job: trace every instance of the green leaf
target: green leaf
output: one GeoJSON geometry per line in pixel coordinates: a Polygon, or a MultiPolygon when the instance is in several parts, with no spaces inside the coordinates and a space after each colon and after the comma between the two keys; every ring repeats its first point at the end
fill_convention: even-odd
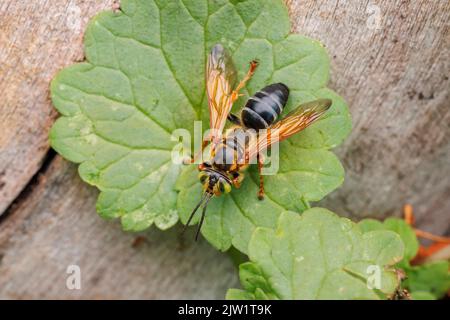
{"type": "Polygon", "coordinates": [[[416,266],[413,266],[405,270],[407,274],[407,278],[405,281],[405,286],[412,292],[427,292],[437,298],[443,297],[450,289],[450,263],[447,261],[438,261],[436,262],[428,263],[416,266]]]}
{"type": "Polygon", "coordinates": [[[401,238],[405,246],[405,252],[404,257],[401,263],[402,268],[403,267],[409,266],[409,262],[415,257],[418,251],[419,247],[419,243],[415,234],[414,230],[404,220],[396,218],[389,218],[382,222],[372,219],[365,219],[359,222],[358,224],[362,231],[365,232],[377,230],[390,230],[396,232],[401,238]]]}
{"type": "Polygon", "coordinates": [[[410,293],[411,295],[411,299],[414,300],[435,300],[438,298],[429,292],[425,291],[415,291],[410,293]]]}
{"type": "MultiPolygon", "coordinates": [[[[334,154],[327,150],[338,145],[350,132],[350,116],[344,100],[327,88],[329,61],[323,46],[316,41],[297,35],[289,35],[290,25],[286,7],[281,0],[214,1],[200,0],[123,0],[119,13],[103,12],[91,20],[85,35],[86,62],[74,65],[61,71],[52,82],[51,90],[53,103],[62,115],[53,126],[50,135],[51,146],[67,159],[80,164],[79,171],[81,178],[101,191],[97,205],[100,215],[107,218],[120,218],[125,230],[141,231],[153,224],[164,230],[177,223],[179,214],[184,221],[198,199],[198,183],[193,181],[195,169],[174,164],[171,160],[171,151],[178,142],[171,140],[172,131],[180,127],[193,132],[194,120],[202,120],[207,130],[208,116],[204,77],[206,56],[212,46],[220,41],[231,51],[241,78],[246,71],[250,60],[257,58],[262,63],[247,88],[247,92],[253,93],[271,82],[284,81],[292,90],[286,112],[303,102],[321,97],[333,98],[333,106],[323,119],[297,136],[281,144],[281,167],[278,175],[266,177],[267,199],[261,202],[256,200],[256,176],[254,171],[249,172],[242,189],[223,199],[213,199],[208,213],[203,231],[204,236],[217,247],[225,251],[232,245],[245,253],[251,232],[258,226],[273,227],[281,211],[287,209],[301,211],[308,207],[308,201],[318,201],[342,183],[344,174],[342,167],[334,154]]],[[[240,109],[248,94],[237,101],[235,109],[240,109]]]]}
{"type": "Polygon", "coordinates": [[[236,289],[230,289],[227,291],[226,298],[228,300],[253,300],[255,299],[254,295],[245,291],[236,289]]]}
{"type": "Polygon", "coordinates": [[[450,290],[450,274],[449,272],[450,266],[448,261],[439,261],[431,263],[427,263],[420,265],[411,266],[410,262],[417,254],[419,247],[419,242],[412,227],[403,220],[396,218],[389,218],[382,222],[371,219],[364,219],[358,223],[359,227],[365,232],[376,230],[390,230],[396,232],[401,238],[405,246],[405,254],[403,260],[396,265],[405,271],[406,275],[406,279],[403,284],[411,293],[413,299],[422,300],[431,298],[438,299],[445,295],[446,292],[450,290]]]}
{"type": "Polygon", "coordinates": [[[280,215],[277,230],[259,227],[255,230],[249,245],[250,262],[240,265],[240,278],[244,290],[233,290],[228,293],[227,298],[261,299],[265,297],[271,299],[376,299],[385,298],[393,294],[398,284],[397,276],[392,266],[402,259],[404,247],[400,237],[393,232],[381,230],[362,233],[358,226],[347,219],[339,217],[326,209],[312,208],[301,215],[291,212],[286,212],[280,215]],[[377,284],[372,281],[379,274],[379,288],[369,289],[368,284],[377,284]]]}

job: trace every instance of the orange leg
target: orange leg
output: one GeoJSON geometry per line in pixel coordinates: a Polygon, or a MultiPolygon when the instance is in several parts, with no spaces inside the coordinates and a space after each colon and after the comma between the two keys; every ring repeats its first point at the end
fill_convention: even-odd
{"type": "Polygon", "coordinates": [[[246,75],[240,82],[233,92],[232,93],[232,102],[235,102],[239,97],[239,91],[243,89],[248,81],[249,81],[255,72],[256,69],[259,63],[255,60],[254,60],[250,62],[250,66],[248,71],[246,75]]]}
{"type": "Polygon", "coordinates": [[[258,198],[259,200],[263,200],[264,198],[264,179],[262,174],[261,174],[263,166],[263,164],[259,151],[257,154],[258,167],[259,179],[259,185],[258,198]]]}
{"type": "Polygon", "coordinates": [[[201,150],[196,153],[191,159],[187,159],[187,161],[183,164],[192,164],[202,155],[204,148],[208,145],[209,141],[209,139],[207,138],[202,141],[202,143],[201,150]]]}
{"type": "Polygon", "coordinates": [[[237,172],[234,176],[232,182],[234,187],[236,188],[240,188],[242,180],[244,179],[244,173],[237,172]]]}

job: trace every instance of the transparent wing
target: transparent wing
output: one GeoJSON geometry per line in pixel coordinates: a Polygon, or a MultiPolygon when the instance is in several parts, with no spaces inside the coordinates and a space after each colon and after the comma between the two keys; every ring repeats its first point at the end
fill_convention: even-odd
{"type": "Polygon", "coordinates": [[[226,121],[227,117],[231,110],[233,102],[231,96],[236,79],[236,70],[232,61],[231,57],[221,44],[216,44],[212,49],[208,57],[206,69],[206,86],[210,116],[211,141],[216,141],[221,137],[226,121]]]}
{"type": "Polygon", "coordinates": [[[306,103],[301,105],[291,112],[284,118],[276,123],[266,130],[259,133],[259,137],[251,140],[247,149],[248,154],[247,157],[248,160],[252,159],[260,152],[266,149],[276,142],[282,141],[306,128],[318,119],[331,107],[332,101],[328,99],[321,99],[306,103]]]}

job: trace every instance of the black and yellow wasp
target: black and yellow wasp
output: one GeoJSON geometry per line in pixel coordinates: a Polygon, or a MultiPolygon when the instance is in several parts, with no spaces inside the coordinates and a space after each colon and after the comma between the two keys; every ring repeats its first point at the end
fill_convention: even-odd
{"type": "Polygon", "coordinates": [[[244,176],[243,171],[256,160],[258,167],[260,182],[258,197],[262,200],[264,196],[263,177],[261,173],[263,166],[262,152],[273,144],[283,140],[299,132],[321,117],[331,107],[332,101],[328,99],[321,99],[306,103],[299,106],[280,121],[276,121],[286,104],[289,94],[289,89],[285,84],[279,83],[268,85],[250,97],[242,109],[239,117],[231,113],[232,105],[240,96],[240,92],[253,75],[258,65],[257,61],[251,61],[249,71],[234,89],[237,72],[230,56],[221,44],[216,44],[212,49],[208,57],[206,68],[206,87],[210,117],[210,126],[211,134],[203,142],[203,149],[210,141],[210,159],[198,165],[200,181],[203,187],[203,195],[191,214],[186,224],[188,226],[199,207],[203,208],[199,225],[196,236],[197,240],[205,216],[207,204],[211,198],[231,191],[232,187],[239,188],[244,176]],[[227,119],[235,125],[223,133],[227,119]]]}

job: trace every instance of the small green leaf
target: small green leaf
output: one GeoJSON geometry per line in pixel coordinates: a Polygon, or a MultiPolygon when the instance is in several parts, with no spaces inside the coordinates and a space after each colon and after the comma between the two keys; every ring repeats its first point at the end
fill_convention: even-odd
{"type": "Polygon", "coordinates": [[[383,223],[379,221],[371,219],[365,219],[359,222],[358,224],[362,231],[365,232],[377,230],[390,230],[396,232],[401,238],[405,246],[405,252],[404,257],[401,263],[402,266],[409,266],[409,261],[413,259],[416,255],[418,251],[419,247],[419,243],[415,234],[414,230],[404,220],[396,218],[387,218],[383,223]]]}
{"type": "Polygon", "coordinates": [[[259,226],[273,227],[281,211],[287,209],[301,212],[309,206],[308,201],[318,201],[342,183],[344,171],[336,156],[328,150],[338,145],[348,135],[351,125],[348,109],[342,98],[326,87],[328,81],[329,61],[326,51],[320,43],[302,36],[289,34],[290,25],[286,7],[281,0],[252,0],[242,1],[220,0],[122,0],[120,12],[102,12],[91,20],[85,35],[86,62],[74,65],[61,71],[52,82],[51,90],[53,103],[62,115],[53,126],[50,135],[51,146],[67,159],[80,164],[79,171],[81,179],[101,190],[97,205],[98,212],[105,218],[120,218],[125,230],[141,231],[153,224],[164,230],[177,222],[179,215],[184,222],[198,196],[198,182],[191,179],[196,169],[174,164],[171,159],[171,151],[177,142],[170,139],[174,129],[184,128],[193,133],[194,120],[202,120],[205,131],[209,122],[204,75],[206,57],[213,45],[220,41],[232,54],[241,78],[246,71],[250,60],[257,58],[262,63],[234,108],[238,110],[249,96],[269,83],[282,81],[292,89],[286,112],[303,102],[326,96],[333,100],[333,106],[324,118],[297,136],[282,144],[279,175],[266,177],[267,200],[260,202],[256,199],[256,173],[250,170],[242,189],[223,199],[214,199],[211,203],[203,231],[204,236],[217,247],[225,251],[232,245],[245,253],[252,230],[259,226]]]}
{"type": "Polygon", "coordinates": [[[372,231],[363,234],[357,225],[347,219],[339,217],[326,209],[314,208],[306,211],[301,215],[291,212],[285,212],[279,217],[277,230],[258,227],[252,236],[249,246],[250,262],[242,264],[240,268],[240,278],[244,290],[238,291],[234,289],[227,294],[227,298],[260,299],[264,297],[271,299],[374,299],[385,298],[393,294],[398,284],[397,276],[392,266],[402,259],[404,247],[400,237],[392,231],[372,231]],[[374,289],[369,288],[368,284],[374,286],[374,289]]]}
{"type": "Polygon", "coordinates": [[[227,291],[226,298],[228,300],[255,300],[255,298],[254,294],[242,290],[236,289],[230,289],[227,291]]]}
{"type": "Polygon", "coordinates": [[[438,298],[429,292],[423,291],[415,291],[410,293],[412,301],[413,300],[435,300],[438,298]]]}
{"type": "Polygon", "coordinates": [[[439,262],[428,263],[421,265],[411,267],[406,270],[407,278],[405,281],[405,286],[412,292],[427,292],[437,298],[443,297],[450,289],[450,263],[447,261],[437,261],[439,262]]]}
{"type": "Polygon", "coordinates": [[[396,218],[389,218],[382,222],[371,219],[364,219],[358,223],[359,227],[365,232],[376,230],[390,230],[396,232],[401,238],[405,246],[405,254],[403,260],[396,265],[401,268],[406,272],[406,279],[403,284],[411,293],[413,299],[421,300],[424,299],[429,300],[432,296],[435,299],[441,298],[450,288],[450,274],[449,272],[450,266],[448,261],[441,261],[419,265],[411,266],[410,262],[417,254],[419,247],[419,242],[412,227],[403,220],[396,218]]]}

